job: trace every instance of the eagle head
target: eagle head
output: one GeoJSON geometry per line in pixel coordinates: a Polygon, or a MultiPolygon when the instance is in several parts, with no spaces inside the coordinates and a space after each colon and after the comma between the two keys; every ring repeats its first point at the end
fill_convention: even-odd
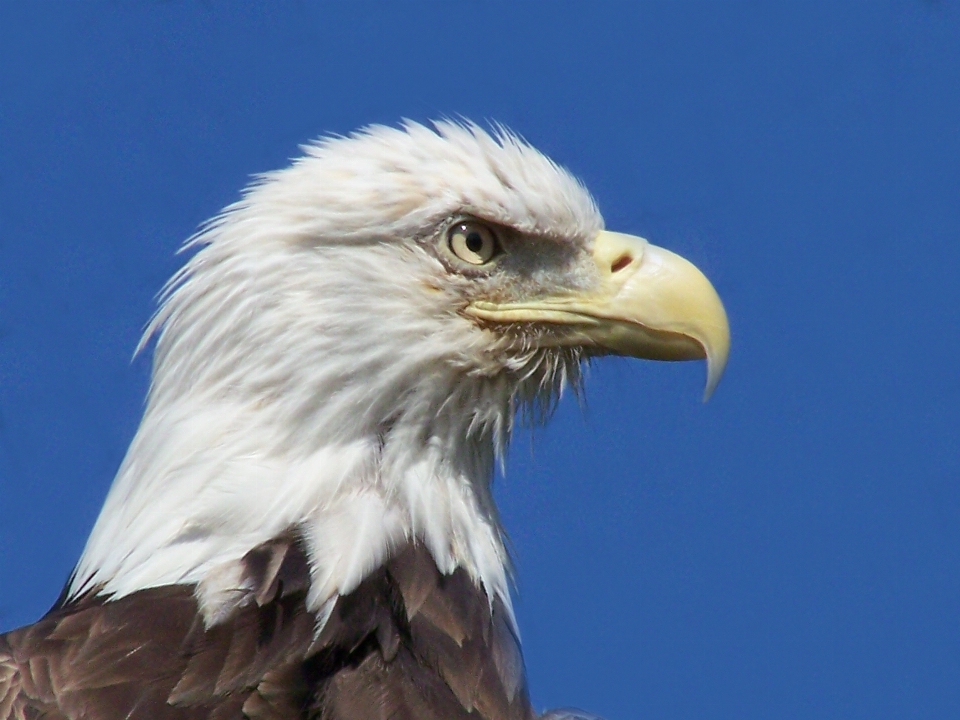
{"type": "Polygon", "coordinates": [[[260,176],[240,199],[200,230],[186,245],[195,253],[167,287],[144,339],[156,338],[152,382],[145,414],[72,581],[72,594],[94,592],[120,597],[141,589],[173,583],[194,583],[208,623],[216,623],[244,596],[239,561],[253,547],[283,533],[296,533],[310,561],[309,605],[319,616],[404,544],[425,546],[444,574],[461,567],[490,595],[509,605],[508,559],[490,488],[495,459],[504,448],[518,409],[544,418],[565,386],[579,384],[581,365],[591,357],[613,354],[660,360],[707,359],[707,395],[720,379],[730,346],[726,315],[714,288],[691,263],[638,237],[606,231],[594,200],[574,177],[518,137],[499,127],[491,134],[474,125],[440,122],[431,125],[374,126],[346,137],[329,137],[306,146],[289,168],[260,176]]]}

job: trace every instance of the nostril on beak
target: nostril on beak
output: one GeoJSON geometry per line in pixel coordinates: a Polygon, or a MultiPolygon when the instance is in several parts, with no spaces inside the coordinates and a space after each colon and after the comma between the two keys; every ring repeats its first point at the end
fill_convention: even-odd
{"type": "Polygon", "coordinates": [[[633,260],[632,256],[628,254],[624,254],[619,257],[611,266],[611,273],[616,273],[630,265],[633,260]]]}

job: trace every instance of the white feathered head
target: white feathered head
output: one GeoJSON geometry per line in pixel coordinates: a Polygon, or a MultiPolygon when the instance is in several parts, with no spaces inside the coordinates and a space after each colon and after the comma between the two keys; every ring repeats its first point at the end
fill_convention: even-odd
{"type": "Polygon", "coordinates": [[[401,543],[423,542],[445,573],[462,566],[491,593],[508,600],[504,543],[488,488],[496,450],[503,447],[518,406],[532,407],[541,416],[589,356],[615,353],[657,359],[708,359],[708,392],[720,378],[728,348],[727,317],[710,283],[688,262],[639,238],[607,232],[593,199],[575,177],[502,128],[492,135],[473,125],[440,122],[428,127],[409,122],[400,128],[377,127],[308,145],[290,168],[261,176],[238,203],[228,208],[187,244],[197,251],[168,286],[147,335],[157,337],[153,380],[145,416],[78,567],[72,592],[96,591],[119,595],[170,582],[198,582],[207,613],[215,619],[236,581],[236,563],[252,546],[294,529],[308,546],[313,577],[310,599],[317,610],[351,589],[401,543]]]}

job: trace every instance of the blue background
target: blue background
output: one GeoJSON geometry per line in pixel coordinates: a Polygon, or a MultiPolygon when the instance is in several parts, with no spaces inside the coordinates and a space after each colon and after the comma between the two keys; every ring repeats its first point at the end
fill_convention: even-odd
{"type": "Polygon", "coordinates": [[[0,629],[33,621],[51,604],[76,559],[138,421],[150,359],[129,360],[160,286],[180,264],[173,252],[198,225],[234,199],[251,174],[283,166],[309,138],[377,122],[457,116],[502,121],[582,177],[597,197],[610,228],[644,235],[691,258],[714,280],[732,318],[733,348],[727,375],[710,404],[699,403],[703,366],[603,360],[591,370],[586,414],[569,398],[546,430],[519,433],[498,493],[520,570],[518,606],[535,706],[580,705],[611,718],[960,718],[960,5],[956,0],[776,3],[594,3],[270,4],[269,9],[212,1],[204,3],[2,3],[0,13],[0,629]]]}

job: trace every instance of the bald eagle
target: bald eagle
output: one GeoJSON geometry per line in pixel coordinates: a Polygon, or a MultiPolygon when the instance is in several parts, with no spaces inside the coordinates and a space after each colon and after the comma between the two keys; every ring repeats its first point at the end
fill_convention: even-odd
{"type": "Polygon", "coordinates": [[[661,360],[707,359],[707,394],[723,373],[729,346],[727,318],[712,284],[689,262],[640,238],[606,231],[594,200],[573,176],[506,129],[486,131],[468,122],[372,128],[311,143],[289,168],[264,175],[186,244],[195,253],[167,285],[144,341],[155,339],[153,374],[144,416],[62,598],[40,622],[0,636],[0,718],[130,719],[533,720],[510,595],[510,563],[491,490],[493,471],[519,412],[546,415],[565,386],[579,383],[584,361],[607,353],[661,360]]]}

